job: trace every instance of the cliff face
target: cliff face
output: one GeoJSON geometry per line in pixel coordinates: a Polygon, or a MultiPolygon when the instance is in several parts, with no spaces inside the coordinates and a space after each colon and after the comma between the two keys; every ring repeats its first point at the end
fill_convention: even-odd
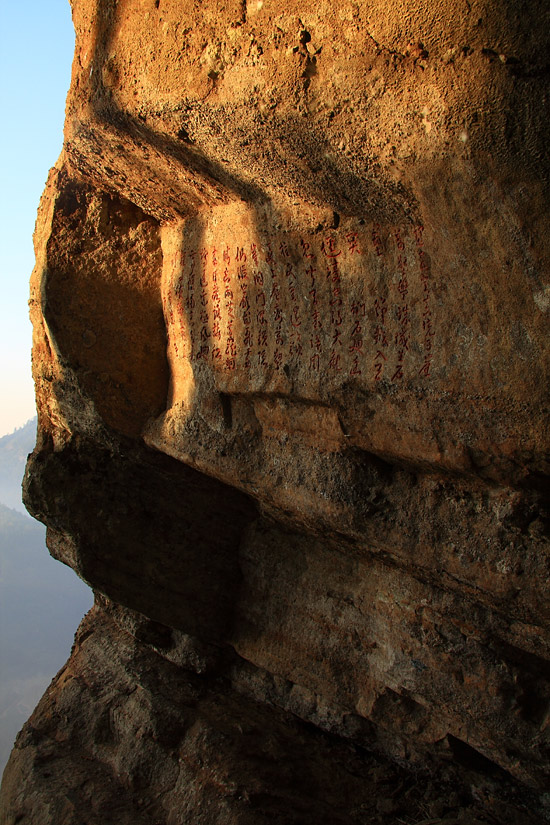
{"type": "Polygon", "coordinates": [[[549,815],[550,741],[548,317],[550,309],[548,206],[548,9],[546,3],[418,2],[246,2],[178,4],[163,0],[72,0],[77,40],[62,156],[50,176],[39,211],[31,301],[40,435],[26,477],[26,506],[47,525],[49,550],[95,588],[96,605],[81,627],[70,659],[18,739],[4,778],[5,822],[221,823],[538,822],[549,815]]]}

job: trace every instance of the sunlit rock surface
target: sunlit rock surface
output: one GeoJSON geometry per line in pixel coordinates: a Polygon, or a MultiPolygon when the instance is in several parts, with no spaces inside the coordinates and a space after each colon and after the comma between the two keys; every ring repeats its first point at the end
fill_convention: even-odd
{"type": "Polygon", "coordinates": [[[253,2],[177,4],[162,0],[72,0],[77,39],[62,156],[49,178],[39,211],[31,299],[40,437],[26,473],[26,506],[47,525],[50,551],[96,589],[96,606],[81,627],[73,654],[19,737],[6,772],[3,789],[6,822],[287,823],[541,822],[550,817],[549,430],[548,38],[550,15],[545,3],[449,2],[253,2]]]}

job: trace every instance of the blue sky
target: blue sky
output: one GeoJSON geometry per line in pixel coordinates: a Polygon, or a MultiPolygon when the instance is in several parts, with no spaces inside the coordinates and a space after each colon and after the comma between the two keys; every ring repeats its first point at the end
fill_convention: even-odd
{"type": "Polygon", "coordinates": [[[69,0],[28,0],[17,3],[12,0],[0,0],[0,105],[2,114],[0,133],[0,303],[0,436],[12,431],[34,415],[34,395],[30,373],[31,328],[28,319],[28,284],[34,261],[32,238],[38,203],[50,168],[55,162],[61,150],[65,100],[69,85],[74,39],[69,0]]]}

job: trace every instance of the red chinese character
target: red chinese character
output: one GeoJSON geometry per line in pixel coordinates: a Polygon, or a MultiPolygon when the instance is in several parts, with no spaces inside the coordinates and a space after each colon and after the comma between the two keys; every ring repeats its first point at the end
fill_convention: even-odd
{"type": "Polygon", "coordinates": [[[397,318],[402,326],[407,326],[410,322],[410,315],[409,308],[407,304],[400,306],[398,306],[396,312],[397,318]]]}
{"type": "Polygon", "coordinates": [[[243,248],[236,247],[235,261],[245,261],[247,260],[247,256],[243,248]]]}
{"type": "Polygon", "coordinates": [[[340,360],[340,355],[333,351],[332,350],[331,355],[329,362],[329,368],[339,372],[341,371],[340,360]]]}
{"type": "Polygon", "coordinates": [[[403,365],[402,363],[398,363],[395,370],[394,374],[391,379],[393,381],[399,380],[403,378],[403,365]]]}
{"type": "Polygon", "coordinates": [[[384,325],[385,321],[385,314],[387,313],[386,298],[377,298],[374,303],[375,310],[376,316],[380,321],[381,325],[384,325]]]}
{"type": "Polygon", "coordinates": [[[306,258],[313,258],[314,256],[313,254],[309,252],[310,246],[310,242],[305,242],[302,238],[300,242],[303,252],[303,257],[306,258]]]}
{"type": "Polygon", "coordinates": [[[399,282],[398,286],[398,290],[404,299],[408,291],[408,281],[406,277],[403,277],[399,282]]]}
{"type": "Polygon", "coordinates": [[[310,358],[310,369],[311,369],[315,371],[319,371],[320,365],[320,358],[319,354],[313,354],[310,358]]]}
{"type": "Polygon", "coordinates": [[[350,375],[361,375],[362,372],[358,365],[358,361],[359,357],[358,355],[355,355],[353,359],[353,366],[350,372],[350,375]]]}
{"type": "Polygon", "coordinates": [[[325,256],[331,258],[335,258],[339,256],[342,252],[336,250],[336,239],[332,237],[328,237],[321,243],[321,248],[325,256]]]}
{"type": "Polygon", "coordinates": [[[372,240],[377,256],[382,256],[383,252],[381,240],[378,231],[380,228],[378,224],[374,224],[372,231],[372,240]]]}
{"type": "Polygon", "coordinates": [[[335,284],[340,283],[341,279],[340,280],[340,275],[338,267],[338,262],[335,256],[330,262],[330,266],[332,274],[332,276],[330,279],[330,274],[328,275],[329,279],[335,284]]]}
{"type": "Polygon", "coordinates": [[[426,358],[425,362],[419,372],[419,374],[424,376],[429,378],[430,374],[431,360],[426,358]]]}
{"type": "MultiPolygon", "coordinates": [[[[408,347],[409,337],[404,330],[402,330],[395,334],[395,342],[396,346],[400,347],[404,351],[408,351],[408,347]]],[[[399,360],[402,360],[402,357],[400,355],[399,360]]]]}
{"type": "Polygon", "coordinates": [[[316,280],[315,278],[315,274],[317,271],[314,267],[311,266],[306,270],[305,274],[310,276],[311,278],[311,287],[313,288],[315,285],[316,280]]]}
{"type": "Polygon", "coordinates": [[[351,232],[346,235],[346,239],[348,243],[348,250],[350,254],[361,254],[360,250],[358,247],[358,236],[357,232],[351,232]]]}
{"type": "Polygon", "coordinates": [[[317,352],[321,352],[322,348],[322,345],[320,337],[317,333],[316,335],[312,337],[311,342],[311,348],[316,350],[317,352]]]}

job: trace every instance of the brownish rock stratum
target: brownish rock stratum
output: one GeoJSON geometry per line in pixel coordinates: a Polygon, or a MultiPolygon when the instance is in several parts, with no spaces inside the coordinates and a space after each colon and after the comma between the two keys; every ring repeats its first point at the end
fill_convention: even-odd
{"type": "Polygon", "coordinates": [[[34,825],[294,823],[482,823],[522,825],[550,820],[549,403],[549,5],[541,0],[441,0],[173,2],[169,0],[72,0],[76,45],[62,156],[50,176],[39,210],[31,294],[39,436],[25,479],[27,507],[47,525],[49,550],[95,588],[97,604],[79,629],[73,653],[19,736],[3,780],[3,822],[34,825]]]}

